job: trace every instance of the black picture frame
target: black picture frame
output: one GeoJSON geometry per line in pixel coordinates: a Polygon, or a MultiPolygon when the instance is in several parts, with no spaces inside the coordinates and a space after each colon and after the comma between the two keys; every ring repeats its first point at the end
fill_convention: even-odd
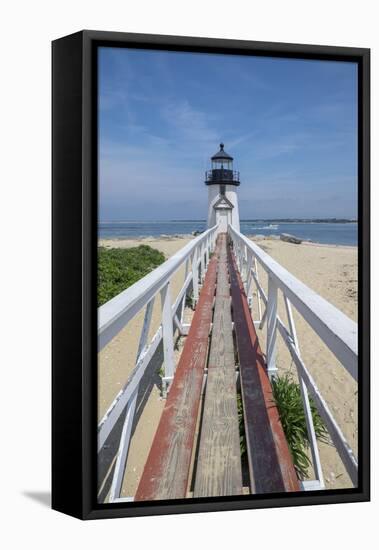
{"type": "Polygon", "coordinates": [[[52,111],[53,255],[52,276],[53,280],[52,341],[52,509],[83,519],[90,519],[290,506],[366,501],[370,499],[370,215],[370,50],[359,48],[259,42],[249,41],[107,32],[85,30],[52,42],[52,111]],[[326,60],[353,61],[358,64],[359,98],[358,142],[359,209],[358,243],[359,242],[359,483],[356,489],[325,490],[290,494],[272,494],[235,497],[113,504],[98,504],[96,500],[97,376],[97,322],[96,311],[97,228],[97,51],[98,46],[110,46],[168,50],[326,60]]]}

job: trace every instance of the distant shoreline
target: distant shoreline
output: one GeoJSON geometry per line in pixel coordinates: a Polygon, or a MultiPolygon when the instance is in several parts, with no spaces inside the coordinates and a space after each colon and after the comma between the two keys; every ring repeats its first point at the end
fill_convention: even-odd
{"type": "MultiPolygon", "coordinates": [[[[323,244],[357,245],[358,239],[358,226],[356,222],[345,222],[341,218],[326,222],[320,219],[304,222],[297,218],[287,222],[271,220],[250,221],[240,220],[241,232],[245,235],[253,235],[258,237],[277,238],[283,233],[290,234],[302,240],[323,244]]],[[[114,223],[103,223],[98,226],[98,237],[109,240],[153,238],[164,239],[175,238],[180,239],[191,238],[204,231],[208,224],[204,221],[136,222],[121,222],[114,223]]]]}
{"type": "MultiPolygon", "coordinates": [[[[311,224],[320,223],[343,224],[355,224],[359,221],[355,219],[339,218],[317,218],[313,219],[309,218],[284,218],[280,219],[278,218],[256,219],[245,219],[241,218],[239,222],[248,223],[289,223],[303,223],[301,224],[307,223],[311,224]]],[[[104,221],[100,221],[98,225],[123,224],[150,223],[154,224],[157,223],[206,223],[206,219],[184,219],[182,220],[126,220],[104,221]]]]}
{"type": "MultiPolygon", "coordinates": [[[[195,238],[195,236],[191,234],[182,234],[168,235],[162,234],[164,235],[138,236],[125,236],[121,237],[113,236],[106,236],[98,238],[98,246],[102,246],[103,240],[105,243],[114,241],[115,242],[120,243],[124,241],[128,242],[133,241],[139,244],[164,241],[171,242],[178,240],[186,240],[195,238]]],[[[311,246],[318,246],[332,248],[342,248],[347,249],[351,248],[353,249],[357,248],[357,245],[351,245],[328,243],[323,243],[315,241],[303,240],[301,245],[292,245],[295,246],[300,246],[304,245],[311,246]]],[[[257,234],[250,234],[245,236],[258,242],[263,241],[279,241],[278,235],[268,236],[264,236],[257,234]]]]}

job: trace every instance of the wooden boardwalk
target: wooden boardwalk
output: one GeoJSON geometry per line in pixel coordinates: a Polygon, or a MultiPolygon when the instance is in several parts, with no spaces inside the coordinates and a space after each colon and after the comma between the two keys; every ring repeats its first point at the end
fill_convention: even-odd
{"type": "Polygon", "coordinates": [[[135,501],[175,499],[188,497],[193,486],[193,497],[209,497],[241,494],[243,490],[237,400],[237,368],[240,373],[241,389],[248,454],[250,482],[249,487],[251,493],[294,491],[300,490],[290,454],[276,407],[272,400],[271,387],[242,284],[232,252],[227,246],[227,237],[223,233],[218,239],[215,252],[210,261],[200,296],[184,347],[135,497],[135,501]],[[200,407],[204,375],[206,379],[203,407],[200,407]],[[233,335],[233,320],[237,346],[235,350],[233,335]],[[199,434],[196,438],[196,424],[199,424],[199,434]],[[212,332],[209,338],[212,320],[212,332]]]}
{"type": "Polygon", "coordinates": [[[200,296],[182,354],[177,368],[154,440],[134,500],[150,500],[159,499],[182,498],[186,496],[192,452],[204,373],[207,359],[209,335],[212,319],[212,311],[215,291],[217,264],[219,249],[219,243],[209,265],[200,296]]]}
{"type": "Polygon", "coordinates": [[[220,252],[218,264],[217,286],[214,313],[211,343],[208,364],[208,370],[203,417],[201,427],[199,454],[197,462],[194,493],[195,497],[231,495],[237,495],[242,493],[242,481],[239,428],[238,423],[235,356],[233,339],[229,283],[227,265],[226,236],[222,235],[220,239],[220,252]]]}

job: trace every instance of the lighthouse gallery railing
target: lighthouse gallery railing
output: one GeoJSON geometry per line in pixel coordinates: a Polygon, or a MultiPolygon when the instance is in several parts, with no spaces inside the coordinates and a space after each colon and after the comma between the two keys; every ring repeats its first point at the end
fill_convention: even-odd
{"type": "Polygon", "coordinates": [[[358,347],[357,324],[286,270],[252,241],[229,225],[228,232],[232,241],[239,270],[243,279],[247,297],[251,302],[253,282],[257,290],[259,320],[254,322],[261,328],[267,323],[266,357],[268,372],[271,377],[276,375],[276,337],[278,330],[290,353],[297,370],[305,414],[316,482],[303,482],[304,488],[324,488],[324,481],[309,399],[309,394],[313,398],[316,408],[326,424],[329,434],[354,486],[357,486],[358,464],[353,452],[301,357],[291,304],[322,340],[353,378],[357,382],[358,370],[358,347]],[[289,329],[277,315],[278,294],[279,289],[283,294],[289,329]],[[258,263],[268,276],[268,291],[267,296],[259,280],[258,263]],[[262,301],[266,309],[262,316],[262,301]]]}
{"type": "Polygon", "coordinates": [[[121,501],[120,495],[125,466],[131,437],[134,414],[136,407],[139,384],[160,343],[163,339],[164,373],[162,384],[164,390],[172,379],[175,371],[174,350],[174,327],[182,334],[186,334],[186,328],[183,323],[183,315],[187,293],[192,284],[193,298],[196,304],[199,294],[199,283],[204,277],[215,242],[217,225],[195,238],[160,266],[112,299],[98,309],[98,349],[99,353],[143,308],[146,308],[139,343],[135,366],[125,385],[114,400],[98,425],[98,453],[102,450],[107,439],[123,412],[126,411],[110,492],[110,502],[121,501]],[[147,342],[155,298],[159,293],[161,298],[161,324],[149,343],[147,342]],[[173,276],[185,264],[184,283],[173,305],[171,301],[170,283],[173,276]]]}

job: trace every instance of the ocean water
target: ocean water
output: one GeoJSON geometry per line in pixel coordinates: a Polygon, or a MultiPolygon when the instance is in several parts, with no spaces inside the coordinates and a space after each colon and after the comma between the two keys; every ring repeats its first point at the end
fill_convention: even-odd
{"type": "MultiPolygon", "coordinates": [[[[325,244],[350,245],[357,245],[358,237],[358,223],[296,222],[276,222],[272,220],[270,222],[250,220],[241,220],[241,232],[247,235],[279,235],[285,232],[305,240],[325,244]]],[[[176,235],[189,235],[196,231],[203,231],[206,227],[206,222],[202,220],[187,220],[183,221],[133,221],[111,222],[99,222],[99,237],[116,239],[144,237],[155,237],[163,235],[171,236],[176,235]]]]}

